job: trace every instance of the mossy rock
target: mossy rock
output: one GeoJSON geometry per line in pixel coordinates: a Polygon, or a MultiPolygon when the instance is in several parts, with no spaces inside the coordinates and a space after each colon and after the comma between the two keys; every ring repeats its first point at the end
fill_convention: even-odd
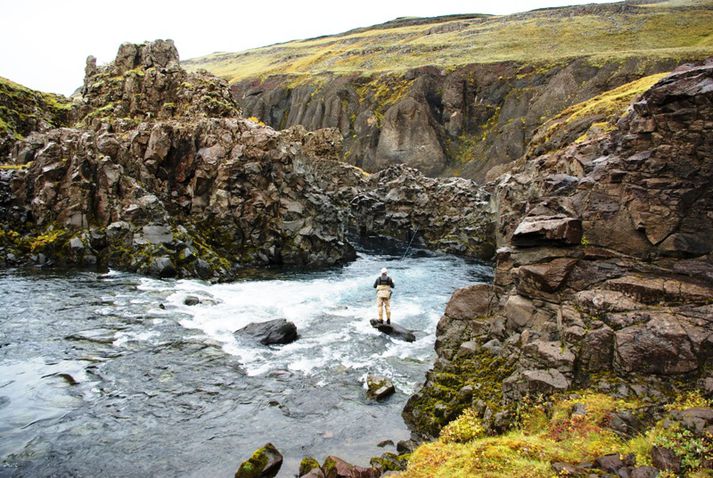
{"type": "Polygon", "coordinates": [[[405,471],[408,464],[408,455],[398,455],[394,453],[388,452],[380,456],[371,458],[370,463],[373,467],[379,469],[383,472],[392,471],[405,471]]]}
{"type": "Polygon", "coordinates": [[[301,476],[305,475],[315,468],[320,468],[320,464],[314,457],[310,456],[306,456],[302,458],[299,466],[299,470],[298,475],[301,476]]]}
{"type": "Polygon", "coordinates": [[[279,451],[271,443],[267,443],[262,447],[257,449],[247,461],[243,462],[235,474],[235,478],[272,478],[276,476],[282,466],[283,458],[279,451]]]}
{"type": "Polygon", "coordinates": [[[443,365],[438,365],[428,373],[426,385],[410,398],[403,412],[404,419],[411,429],[425,436],[436,437],[444,426],[458,416],[467,408],[478,402],[483,404],[493,413],[508,411],[508,407],[503,401],[502,382],[513,373],[513,366],[507,363],[507,360],[484,350],[466,359],[443,365]]]}

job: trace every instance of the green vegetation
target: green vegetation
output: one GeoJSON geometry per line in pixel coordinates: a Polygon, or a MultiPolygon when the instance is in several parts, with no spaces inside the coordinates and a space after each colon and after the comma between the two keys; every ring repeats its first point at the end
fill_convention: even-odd
{"type": "Polygon", "coordinates": [[[238,53],[218,53],[186,61],[183,65],[190,70],[205,69],[232,82],[275,75],[287,75],[311,81],[314,76],[322,74],[366,74],[378,72],[402,72],[409,69],[431,65],[448,69],[462,64],[513,61],[532,63],[549,62],[574,57],[590,57],[593,63],[619,58],[642,56],[673,58],[707,57],[713,52],[713,5],[710,0],[688,1],[675,0],[651,5],[627,5],[622,14],[619,6],[579,7],[543,10],[504,17],[476,15],[414,20],[403,19],[342,34],[269,46],[238,53]]]}
{"type": "Polygon", "coordinates": [[[62,126],[67,123],[68,115],[72,108],[71,102],[62,96],[34,91],[4,78],[0,77],[0,133],[6,133],[11,135],[16,139],[20,139],[32,131],[39,129],[40,125],[44,123],[54,127],[62,126]]]}
{"type": "Polygon", "coordinates": [[[649,89],[660,80],[670,73],[666,72],[648,76],[626,84],[568,108],[555,117],[551,122],[549,129],[565,127],[573,123],[586,118],[602,118],[606,121],[597,122],[592,125],[605,132],[613,129],[613,125],[634,99],[649,89]]]}
{"type": "MultiPolygon", "coordinates": [[[[507,361],[484,350],[470,357],[456,360],[444,368],[437,368],[430,372],[428,377],[430,385],[412,397],[407,406],[418,410],[418,415],[411,416],[409,421],[420,431],[435,436],[440,432],[442,428],[472,404],[480,400],[494,414],[500,412],[514,412],[515,406],[503,406],[502,382],[514,371],[507,361]],[[473,393],[463,394],[464,387],[470,387],[473,393]]],[[[449,432],[456,439],[467,432],[457,427],[449,432]]],[[[468,424],[475,435],[477,431],[477,424],[468,424]]]]}
{"type": "Polygon", "coordinates": [[[533,140],[533,145],[546,144],[549,150],[556,149],[563,144],[569,144],[568,136],[577,143],[614,131],[616,122],[626,111],[631,103],[660,80],[668,75],[668,71],[647,76],[623,85],[582,102],[568,107],[551,119],[540,128],[541,132],[533,140]]]}
{"type": "MultiPolygon", "coordinates": [[[[711,476],[702,468],[705,460],[713,459],[713,436],[696,437],[678,424],[666,427],[663,419],[646,433],[627,439],[614,432],[608,425],[613,413],[625,411],[641,415],[644,409],[635,401],[618,400],[600,393],[583,392],[554,398],[551,410],[543,404],[531,406],[521,417],[521,426],[501,436],[484,437],[478,432],[471,438],[453,431],[477,427],[475,414],[468,410],[444,430],[438,440],[421,446],[411,455],[407,471],[397,475],[403,478],[516,477],[539,478],[558,476],[552,468],[553,463],[562,462],[574,465],[584,462],[591,462],[596,458],[610,453],[634,454],[638,466],[649,465],[652,446],[664,446],[671,449],[681,460],[685,476],[711,476]]],[[[710,403],[701,399],[696,402],[701,405],[710,403]]]]}

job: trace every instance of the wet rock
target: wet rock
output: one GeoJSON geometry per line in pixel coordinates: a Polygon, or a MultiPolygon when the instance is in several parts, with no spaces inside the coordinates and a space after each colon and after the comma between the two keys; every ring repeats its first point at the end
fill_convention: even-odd
{"type": "Polygon", "coordinates": [[[368,374],[366,378],[367,392],[368,397],[375,400],[382,400],[395,393],[395,387],[392,381],[386,377],[377,375],[368,374]]]}
{"type": "Polygon", "coordinates": [[[235,478],[272,478],[277,475],[282,465],[283,458],[279,451],[269,442],[262,447],[255,451],[249,459],[241,464],[235,474],[235,478]]]}
{"type": "Polygon", "coordinates": [[[394,338],[400,340],[408,342],[414,342],[416,338],[415,334],[411,331],[401,326],[392,322],[392,324],[380,323],[375,319],[370,319],[370,324],[381,332],[394,338]]]}
{"type": "Polygon", "coordinates": [[[419,443],[412,439],[407,440],[402,440],[397,443],[397,453],[402,454],[412,453],[419,445],[419,443]]]}
{"type": "Polygon", "coordinates": [[[170,257],[166,256],[161,256],[153,259],[147,267],[146,272],[150,275],[163,278],[175,277],[177,273],[176,267],[170,257]]]}
{"type": "Polygon", "coordinates": [[[78,332],[65,337],[66,340],[87,341],[103,344],[110,344],[114,342],[116,333],[116,330],[100,328],[98,329],[92,329],[78,332]]]}
{"type": "Polygon", "coordinates": [[[298,475],[302,478],[325,478],[325,475],[321,468],[316,468],[312,469],[308,472],[302,475],[298,475]]]}
{"type": "Polygon", "coordinates": [[[293,342],[298,339],[297,329],[294,323],[289,322],[285,319],[276,319],[260,323],[251,323],[235,332],[236,335],[243,336],[247,336],[255,340],[264,345],[285,344],[293,342]]]}
{"type": "Polygon", "coordinates": [[[353,465],[335,456],[328,456],[323,464],[322,469],[324,472],[326,478],[377,478],[380,474],[375,468],[367,468],[353,465]]]}
{"type": "Polygon", "coordinates": [[[184,304],[188,306],[192,306],[197,305],[200,303],[200,299],[198,297],[194,296],[186,296],[184,300],[184,304]]]}
{"type": "Polygon", "coordinates": [[[310,456],[304,456],[300,462],[298,474],[299,478],[307,475],[314,470],[323,475],[318,461],[314,457],[310,456]]]}

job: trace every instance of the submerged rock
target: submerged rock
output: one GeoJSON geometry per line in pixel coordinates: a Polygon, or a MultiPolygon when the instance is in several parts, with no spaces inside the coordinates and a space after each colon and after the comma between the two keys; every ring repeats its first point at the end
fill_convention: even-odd
{"type": "Polygon", "coordinates": [[[235,474],[235,478],[272,478],[277,475],[282,465],[283,457],[273,444],[267,443],[262,447],[255,451],[249,459],[241,464],[235,474]]]}
{"type": "Polygon", "coordinates": [[[251,323],[235,332],[236,335],[247,336],[252,338],[264,345],[285,344],[293,342],[298,339],[297,329],[295,324],[284,319],[277,319],[259,323],[251,323]]]}

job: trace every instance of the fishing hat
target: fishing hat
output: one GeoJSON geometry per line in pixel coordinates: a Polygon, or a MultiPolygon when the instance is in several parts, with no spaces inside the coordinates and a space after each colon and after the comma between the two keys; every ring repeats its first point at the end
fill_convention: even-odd
{"type": "Polygon", "coordinates": [[[380,274],[387,274],[388,272],[389,271],[385,268],[382,268],[380,272],[382,273],[380,274]]]}

